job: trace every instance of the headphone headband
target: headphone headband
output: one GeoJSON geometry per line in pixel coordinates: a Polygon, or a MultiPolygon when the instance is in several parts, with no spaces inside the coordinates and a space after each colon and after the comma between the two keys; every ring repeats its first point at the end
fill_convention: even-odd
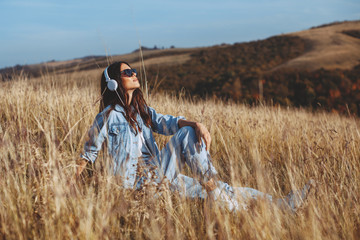
{"type": "Polygon", "coordinates": [[[108,74],[108,70],[107,72],[108,68],[107,66],[106,69],[104,71],[104,75],[106,79],[106,83],[107,82],[111,79],[110,78],[108,74]]]}

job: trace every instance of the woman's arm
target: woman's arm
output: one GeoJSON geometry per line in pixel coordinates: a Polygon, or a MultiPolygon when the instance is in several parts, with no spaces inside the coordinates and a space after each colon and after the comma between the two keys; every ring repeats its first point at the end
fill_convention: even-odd
{"type": "Polygon", "coordinates": [[[164,115],[160,113],[157,113],[154,108],[149,107],[149,114],[150,114],[153,126],[152,125],[152,130],[157,133],[164,135],[172,135],[176,133],[179,129],[179,125],[178,122],[180,119],[184,119],[184,117],[180,116],[176,117],[171,115],[164,115]]]}
{"type": "Polygon", "coordinates": [[[201,143],[201,139],[202,137],[205,143],[206,147],[206,148],[209,152],[210,149],[211,137],[209,132],[206,127],[202,124],[198,122],[196,122],[185,120],[185,118],[180,116],[181,117],[176,117],[169,115],[164,115],[156,112],[153,108],[149,107],[149,112],[151,116],[153,125],[153,131],[154,131],[160,134],[167,135],[171,135],[175,134],[178,130],[180,128],[185,126],[189,126],[193,127],[196,133],[199,142],[201,143]]]}
{"type": "Polygon", "coordinates": [[[186,126],[190,126],[194,128],[197,137],[199,142],[201,142],[201,137],[204,141],[206,146],[207,151],[210,151],[211,137],[210,133],[209,132],[206,127],[202,123],[191,121],[186,120],[184,119],[180,119],[178,122],[179,128],[186,126]]]}
{"type": "Polygon", "coordinates": [[[87,140],[84,145],[84,150],[79,159],[76,160],[76,171],[75,176],[78,178],[84,170],[86,167],[88,163],[94,163],[97,157],[99,151],[101,150],[103,142],[106,140],[107,136],[107,124],[104,117],[102,113],[101,113],[96,116],[96,117],[92,126],[88,132],[88,136],[87,140]]]}

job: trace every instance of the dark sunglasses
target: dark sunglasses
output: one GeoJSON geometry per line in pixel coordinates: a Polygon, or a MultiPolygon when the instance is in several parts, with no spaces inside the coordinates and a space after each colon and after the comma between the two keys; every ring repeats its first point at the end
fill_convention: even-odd
{"type": "Polygon", "coordinates": [[[136,69],[126,69],[124,70],[119,73],[124,74],[127,76],[130,77],[133,75],[134,72],[136,76],[137,74],[137,73],[136,69]]]}

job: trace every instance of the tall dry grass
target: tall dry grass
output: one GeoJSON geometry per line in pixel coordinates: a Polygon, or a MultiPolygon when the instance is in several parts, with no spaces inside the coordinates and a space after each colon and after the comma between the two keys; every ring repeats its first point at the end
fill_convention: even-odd
{"type": "MultiPolygon", "coordinates": [[[[116,178],[104,171],[104,161],[108,160],[105,154],[100,156],[94,167],[92,176],[80,183],[74,183],[75,161],[81,152],[87,131],[98,111],[96,100],[99,96],[98,72],[58,76],[46,74],[41,79],[30,79],[20,76],[16,81],[1,83],[0,104],[0,234],[3,239],[218,239],[360,239],[360,233],[360,148],[359,119],[324,113],[311,114],[305,111],[268,106],[251,107],[217,101],[197,101],[160,94],[150,96],[149,102],[158,112],[184,116],[189,119],[200,121],[209,127],[213,140],[211,150],[214,163],[222,179],[236,186],[251,187],[282,198],[292,189],[300,188],[310,177],[318,182],[316,193],[309,198],[305,206],[295,214],[280,210],[264,202],[255,203],[249,211],[233,213],[222,210],[214,203],[207,201],[184,199],[165,190],[160,198],[154,198],[152,188],[136,191],[122,189],[116,178]]],[[[160,147],[166,143],[168,137],[156,136],[160,147]]]]}

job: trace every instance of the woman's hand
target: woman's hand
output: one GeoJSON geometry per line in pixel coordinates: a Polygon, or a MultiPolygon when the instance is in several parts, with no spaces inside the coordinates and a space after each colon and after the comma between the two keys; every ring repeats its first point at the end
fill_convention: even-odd
{"type": "Polygon", "coordinates": [[[201,139],[203,139],[205,144],[207,152],[208,151],[210,151],[211,137],[211,136],[209,132],[206,127],[202,123],[190,121],[182,119],[180,119],[178,123],[180,128],[186,126],[190,126],[194,128],[198,142],[201,143],[201,139]]]}
{"type": "Polygon", "coordinates": [[[211,137],[211,136],[207,128],[202,123],[196,122],[195,126],[195,130],[197,138],[199,143],[201,143],[201,138],[203,139],[206,146],[206,150],[209,151],[210,151],[211,137]]]}

